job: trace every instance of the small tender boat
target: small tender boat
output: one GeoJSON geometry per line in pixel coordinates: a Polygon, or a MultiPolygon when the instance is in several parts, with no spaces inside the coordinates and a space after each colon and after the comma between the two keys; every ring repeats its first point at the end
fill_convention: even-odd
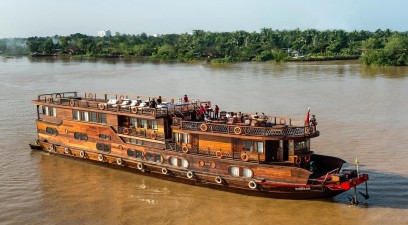
{"type": "Polygon", "coordinates": [[[42,94],[33,101],[37,109],[37,128],[38,136],[35,145],[29,145],[34,149],[40,149],[51,153],[130,168],[139,173],[164,179],[250,195],[279,198],[296,199],[311,199],[332,197],[354,188],[354,195],[349,202],[357,204],[357,186],[366,182],[366,193],[363,197],[368,198],[367,188],[368,174],[361,174],[356,170],[341,170],[345,161],[340,158],[316,154],[311,148],[311,139],[319,136],[315,117],[310,118],[309,110],[305,119],[299,120],[277,116],[271,116],[237,112],[219,112],[212,110],[210,101],[184,98],[160,98],[160,104],[155,103],[156,96],[140,96],[66,92],[42,94]]]}

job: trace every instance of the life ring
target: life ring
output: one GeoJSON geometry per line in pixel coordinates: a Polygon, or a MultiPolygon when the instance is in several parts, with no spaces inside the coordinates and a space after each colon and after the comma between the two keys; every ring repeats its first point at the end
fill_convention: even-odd
{"type": "Polygon", "coordinates": [[[202,160],[199,161],[199,166],[202,167],[205,165],[205,162],[202,160]]]}
{"type": "Polygon", "coordinates": [[[287,124],[286,123],[286,122],[285,118],[280,118],[280,121],[279,121],[281,125],[287,124]]]}
{"type": "Polygon", "coordinates": [[[98,154],[98,159],[99,161],[103,161],[104,160],[104,156],[102,154],[98,154]]]}
{"type": "Polygon", "coordinates": [[[136,107],[132,107],[131,110],[132,113],[137,114],[138,110],[138,108],[136,107]]]}
{"type": "Polygon", "coordinates": [[[166,175],[170,172],[165,168],[162,168],[161,170],[162,174],[166,175]]]}
{"type": "Polygon", "coordinates": [[[187,146],[183,146],[182,149],[183,154],[184,153],[188,153],[189,152],[189,148],[187,146]]]}
{"type": "Polygon", "coordinates": [[[75,107],[75,101],[74,100],[70,100],[69,105],[73,107],[74,105],[75,107]]]}
{"type": "Polygon", "coordinates": [[[121,158],[117,158],[116,161],[117,164],[119,165],[123,165],[123,160],[121,158]]]}
{"type": "Polygon", "coordinates": [[[312,156],[308,155],[306,156],[305,157],[305,162],[309,163],[311,159],[311,157],[312,156]]]}
{"type": "Polygon", "coordinates": [[[208,125],[204,123],[200,125],[200,130],[204,132],[208,130],[208,125]]]}
{"type": "Polygon", "coordinates": [[[246,161],[245,162],[249,161],[249,155],[245,153],[242,153],[241,156],[242,161],[246,161]]]}
{"type": "Polygon", "coordinates": [[[223,155],[221,151],[217,151],[216,154],[217,159],[218,158],[222,158],[223,155]]]}
{"type": "Polygon", "coordinates": [[[255,181],[251,180],[251,182],[250,180],[248,184],[249,188],[254,189],[258,188],[257,187],[257,185],[255,181]]]}
{"type": "Polygon", "coordinates": [[[123,134],[128,135],[130,132],[128,128],[124,128],[123,130],[123,134]]]}
{"type": "Polygon", "coordinates": [[[142,170],[144,169],[144,164],[140,162],[138,163],[137,164],[137,169],[142,170]]]}
{"type": "Polygon", "coordinates": [[[237,125],[234,129],[234,133],[238,135],[242,134],[242,128],[238,126],[237,125]]]}
{"type": "Polygon", "coordinates": [[[222,184],[223,183],[223,179],[219,176],[216,176],[215,178],[215,182],[218,184],[222,184]]]}
{"type": "Polygon", "coordinates": [[[105,105],[103,104],[98,104],[98,109],[103,110],[105,109],[105,105]]]}
{"type": "Polygon", "coordinates": [[[216,167],[216,163],[212,161],[211,163],[210,161],[210,166],[211,168],[215,168],[216,167]]]}
{"type": "Polygon", "coordinates": [[[155,140],[157,137],[156,133],[151,133],[150,137],[152,137],[150,138],[155,140]]]}
{"type": "Polygon", "coordinates": [[[84,151],[80,151],[80,157],[84,158],[85,156],[85,152],[84,151]]]}
{"type": "Polygon", "coordinates": [[[91,93],[89,93],[88,96],[89,99],[92,99],[93,98],[93,94],[91,93]]]}
{"type": "Polygon", "coordinates": [[[194,173],[192,171],[188,171],[186,175],[188,177],[186,178],[192,179],[194,177],[194,173]]]}
{"type": "Polygon", "coordinates": [[[71,154],[71,152],[69,148],[65,148],[64,150],[65,154],[71,154]]]}
{"type": "Polygon", "coordinates": [[[120,95],[119,98],[121,100],[122,100],[126,97],[124,95],[120,95]]]}
{"type": "Polygon", "coordinates": [[[295,164],[299,165],[300,164],[302,160],[301,157],[296,157],[295,162],[295,164]]]}

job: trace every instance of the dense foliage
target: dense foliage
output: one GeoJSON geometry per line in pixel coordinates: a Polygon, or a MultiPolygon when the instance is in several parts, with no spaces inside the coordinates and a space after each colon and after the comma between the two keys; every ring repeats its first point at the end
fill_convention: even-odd
{"type": "MultiPolygon", "coordinates": [[[[94,57],[119,56],[117,55],[146,57],[151,59],[187,61],[205,59],[218,62],[241,61],[266,61],[273,60],[277,61],[298,60],[352,59],[360,58],[362,62],[368,65],[407,65],[408,32],[393,32],[389,30],[378,30],[374,32],[364,31],[357,31],[347,32],[343,30],[330,30],[320,31],[313,29],[303,30],[274,30],[265,28],[258,32],[237,31],[233,32],[208,32],[196,29],[192,34],[168,34],[157,36],[151,36],[144,33],[137,35],[122,35],[118,33],[110,37],[96,37],[84,35],[79,33],[68,36],[40,37],[31,37],[27,39],[27,46],[30,53],[55,54],[86,55],[94,57]]],[[[3,45],[0,39],[0,51],[6,52],[3,45]]]]}

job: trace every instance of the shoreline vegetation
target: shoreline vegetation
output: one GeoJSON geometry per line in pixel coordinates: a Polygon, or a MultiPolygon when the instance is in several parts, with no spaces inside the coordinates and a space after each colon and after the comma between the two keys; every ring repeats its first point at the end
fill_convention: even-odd
{"type": "Polygon", "coordinates": [[[99,58],[142,58],[143,60],[189,62],[200,61],[204,60],[213,63],[247,62],[252,61],[274,61],[278,62],[299,61],[353,60],[358,59],[364,64],[379,66],[408,66],[408,32],[398,32],[387,29],[373,32],[367,31],[355,31],[347,32],[343,30],[331,30],[319,31],[315,29],[301,30],[273,30],[269,28],[264,28],[259,32],[236,31],[232,32],[212,32],[200,30],[195,30],[191,33],[177,34],[149,35],[143,33],[136,35],[130,35],[117,33],[113,36],[97,37],[77,33],[66,36],[39,37],[0,39],[0,54],[6,57],[13,55],[30,55],[34,57],[47,57],[60,56],[84,59],[99,58]]]}

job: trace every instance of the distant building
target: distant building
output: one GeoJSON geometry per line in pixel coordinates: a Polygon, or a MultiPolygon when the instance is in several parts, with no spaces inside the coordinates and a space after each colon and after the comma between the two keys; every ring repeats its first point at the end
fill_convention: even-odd
{"type": "Polygon", "coordinates": [[[105,30],[101,31],[98,31],[97,34],[98,37],[110,37],[111,35],[111,31],[109,30],[105,30]]]}

